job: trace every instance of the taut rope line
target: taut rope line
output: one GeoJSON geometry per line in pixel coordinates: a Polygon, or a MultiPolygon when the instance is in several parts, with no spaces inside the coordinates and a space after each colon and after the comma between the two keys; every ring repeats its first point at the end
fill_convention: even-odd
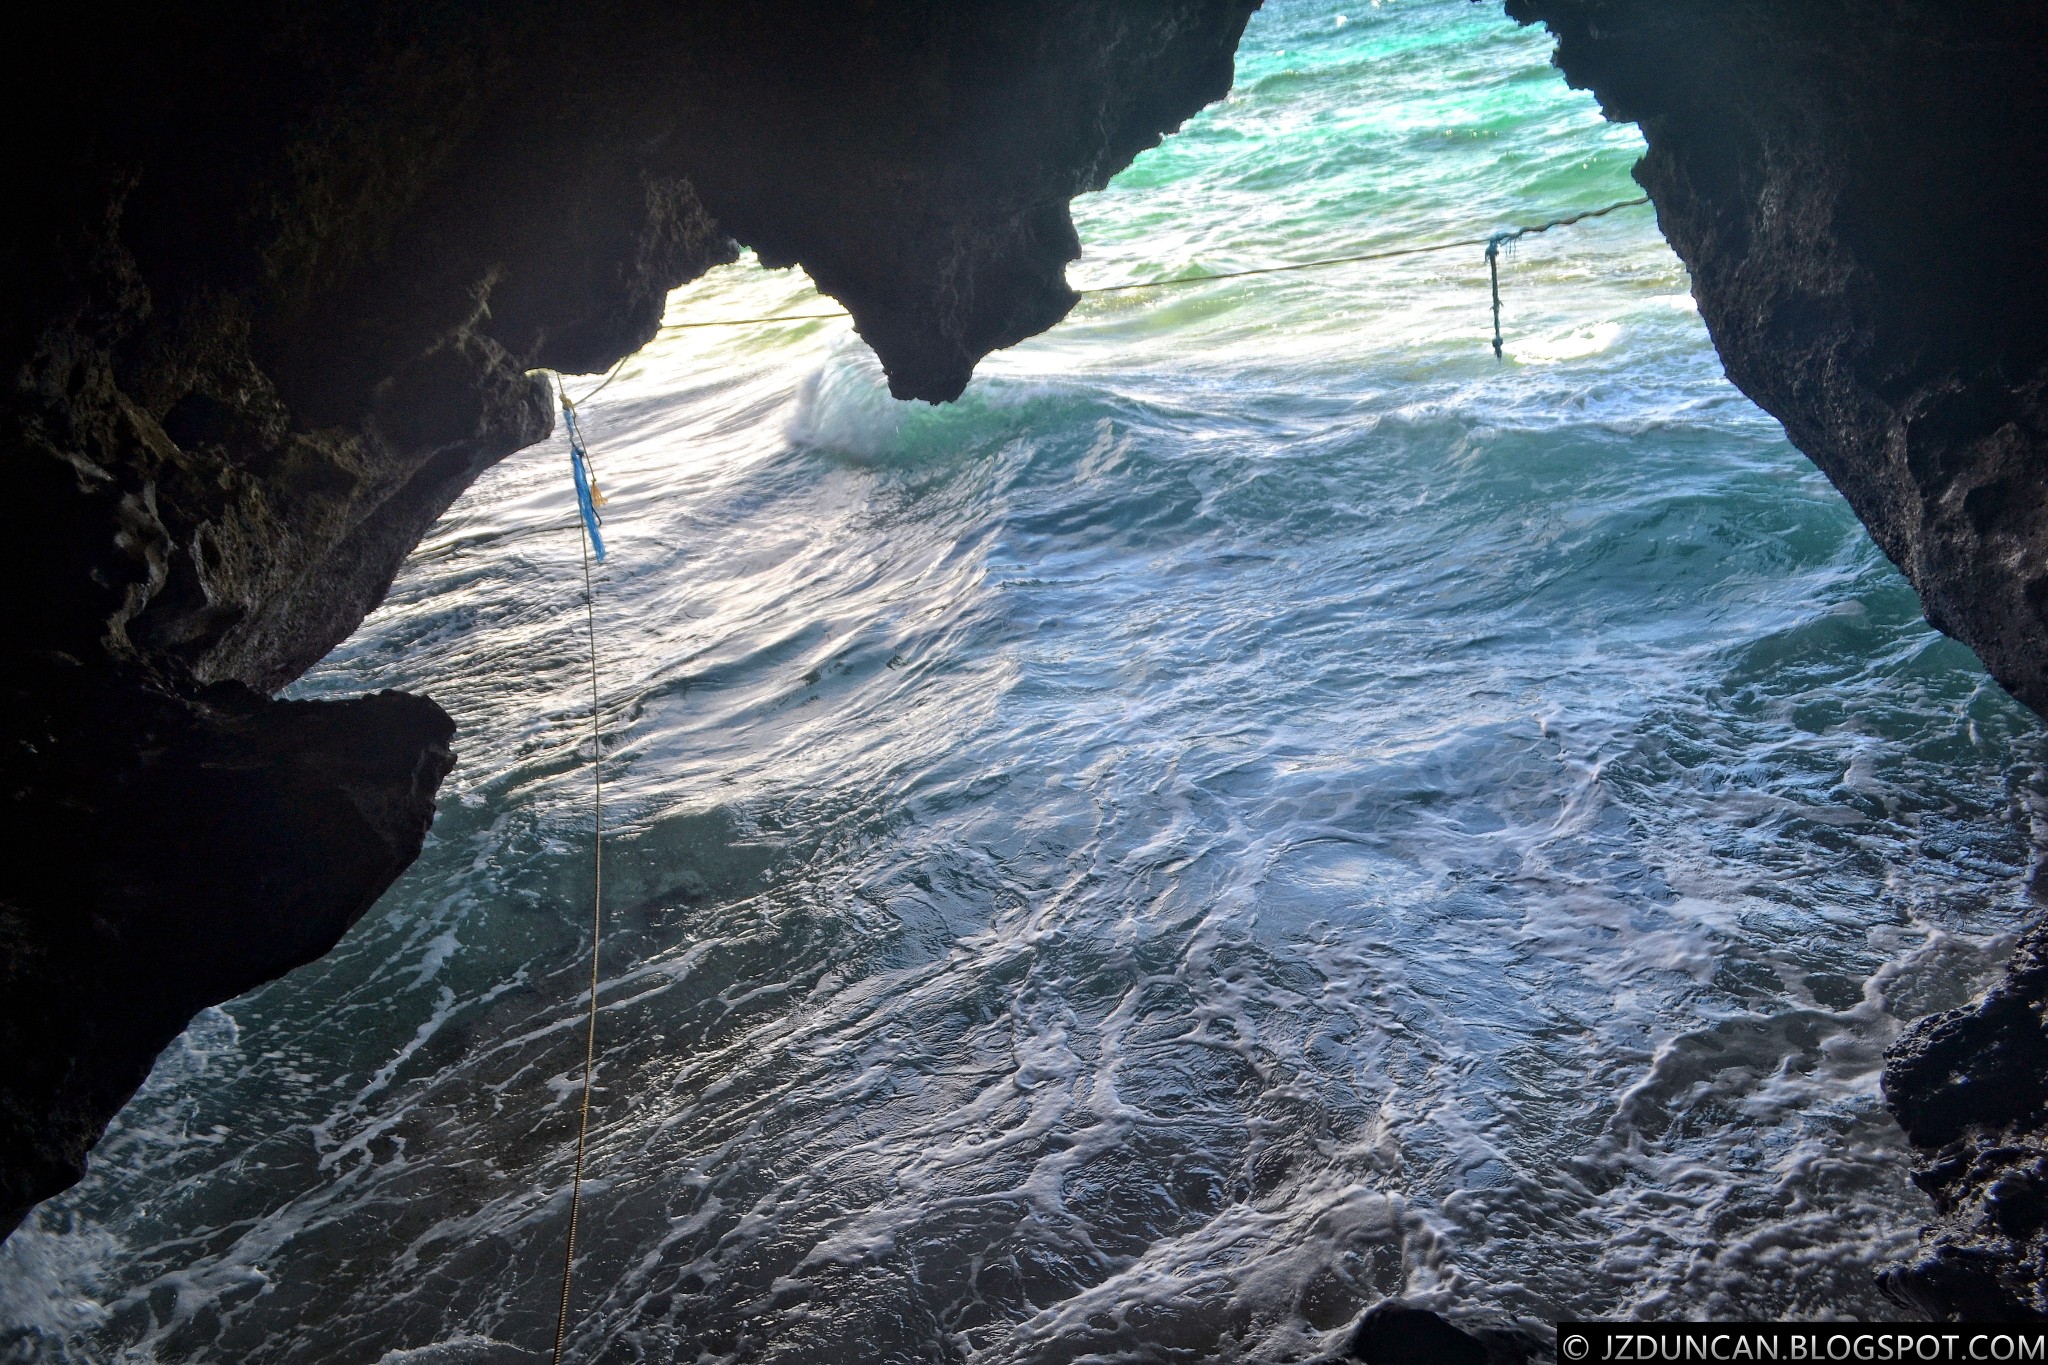
{"type": "Polygon", "coordinates": [[[1493,327],[1492,346],[1497,360],[1504,359],[1504,342],[1501,329],[1501,304],[1498,263],[1501,247],[1510,245],[1521,238],[1608,214],[1623,208],[1648,204],[1648,196],[1642,196],[1597,209],[1531,226],[1496,233],[1484,241],[1490,278],[1493,327]]]}
{"type": "Polygon", "coordinates": [[[594,483],[589,477],[574,406],[564,387],[560,390],[575,471],[579,503],[588,533],[581,541],[590,675],[594,861],[588,1010],[579,1122],[557,1323],[552,1356],[553,1365],[560,1365],[568,1323],[580,1205],[580,1195],[587,1149],[598,1014],[599,955],[603,918],[602,883],[603,801],[599,671],[594,606],[593,544],[601,559],[603,551],[592,500],[594,483]]]}
{"type": "Polygon", "coordinates": [[[587,402],[608,387],[621,371],[627,359],[631,358],[631,353],[618,359],[605,375],[602,381],[574,402],[571,407],[587,402]]]}
{"type": "MultiPolygon", "coordinates": [[[[1492,277],[1497,357],[1500,353],[1498,318],[1499,302],[1497,257],[1501,246],[1524,237],[1604,216],[1626,208],[1649,204],[1648,196],[1639,196],[1568,216],[1483,237],[1465,239],[1277,265],[1115,285],[1097,286],[1075,291],[1079,297],[1184,286],[1208,282],[1377,261],[1452,250],[1484,248],[1492,277]]],[[[671,323],[660,328],[664,332],[701,328],[730,327],[835,319],[850,316],[846,309],[827,312],[671,323]]]]}
{"type": "MultiPolygon", "coordinates": [[[[587,1154],[595,1057],[603,909],[602,890],[603,811],[601,689],[595,616],[593,554],[600,563],[606,555],[597,509],[605,500],[595,483],[581,433],[576,404],[593,398],[619,375],[627,358],[623,356],[581,400],[572,400],[560,375],[554,376],[564,419],[584,536],[581,540],[589,662],[593,813],[593,879],[589,989],[579,1119],[552,1365],[561,1365],[568,1324],[584,1170],[587,1154]]],[[[1498,260],[1501,248],[1522,238],[1650,202],[1644,196],[1482,238],[1457,240],[1272,266],[1075,290],[1082,296],[1155,289],[1483,247],[1492,285],[1493,347],[1497,359],[1502,357],[1498,260]]],[[[831,312],[667,324],[662,331],[835,319],[850,315],[843,309],[831,312]]]]}

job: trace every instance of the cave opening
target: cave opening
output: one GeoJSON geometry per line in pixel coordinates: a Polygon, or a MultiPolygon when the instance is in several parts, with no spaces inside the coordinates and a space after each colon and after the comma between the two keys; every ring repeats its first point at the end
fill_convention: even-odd
{"type": "MultiPolygon", "coordinates": [[[[571,378],[609,504],[598,600],[607,780],[615,806],[597,1111],[572,1352],[748,1359],[1300,1359],[1343,1346],[1363,1310],[1392,1297],[1532,1334],[1561,1316],[1899,1317],[1872,1276],[1908,1255],[1929,1210],[1877,1081],[1902,1027],[1991,983],[2025,923],[2048,785],[2042,723],[1946,636],[1831,483],[1726,376],[1680,263],[1646,209],[1526,245],[1508,270],[1508,353],[1492,357],[1479,252],[1084,301],[1058,327],[990,355],[956,402],[906,402],[848,319],[663,330],[611,371],[571,378]]],[[[560,433],[486,470],[427,531],[377,610],[282,695],[317,702],[394,688],[430,694],[456,718],[459,756],[420,860],[329,954],[193,1020],[95,1151],[91,1171],[1,1247],[0,1341],[20,1356],[495,1361],[547,1337],[573,1123],[589,746],[573,498],[560,433]]],[[[1081,288],[1485,232],[1630,196],[1643,136],[1559,79],[1549,35],[1462,0],[1288,0],[1253,16],[1230,93],[1075,208],[1081,288]]],[[[665,324],[832,311],[806,274],[744,255],[669,294],[665,324]]]]}

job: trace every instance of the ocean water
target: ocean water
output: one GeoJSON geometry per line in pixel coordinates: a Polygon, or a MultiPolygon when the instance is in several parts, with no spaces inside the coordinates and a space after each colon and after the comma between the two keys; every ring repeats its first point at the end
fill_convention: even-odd
{"type": "MultiPolygon", "coordinates": [[[[1296,1361],[1336,1347],[1362,1308],[1395,1294],[1467,1317],[1887,1316],[1870,1279],[1925,1218],[1876,1082],[1900,1023],[1968,998],[2010,946],[2043,830],[2043,728],[1942,637],[1824,480],[1728,382],[1646,208],[1523,241],[1504,265],[1506,361],[1491,356],[1484,264],[1477,250],[1089,300],[1055,332],[991,359],[956,406],[897,405],[846,322],[668,331],[586,407],[612,554],[596,575],[609,841],[599,1069],[570,1358],[589,1362],[1296,1361]]],[[[507,460],[436,527],[379,611],[293,694],[421,689],[457,716],[461,754],[424,857],[328,959],[197,1019],[96,1151],[90,1176],[0,1249],[0,1360],[452,1363],[543,1359],[551,1339],[577,1103],[592,858],[584,586],[560,441],[507,460]]],[[[1640,143],[1548,67],[1548,40],[1464,0],[1277,0],[1253,21],[1233,94],[1078,208],[1088,286],[1466,238],[1627,198],[1640,143]]],[[[804,277],[740,263],[676,294],[672,321],[816,310],[804,277]]]]}

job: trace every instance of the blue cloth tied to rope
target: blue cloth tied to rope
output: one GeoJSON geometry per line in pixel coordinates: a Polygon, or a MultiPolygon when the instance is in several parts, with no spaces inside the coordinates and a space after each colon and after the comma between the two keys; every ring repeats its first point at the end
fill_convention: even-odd
{"type": "Polygon", "coordinates": [[[588,459],[573,406],[564,401],[563,408],[570,447],[570,455],[579,511],[596,558],[600,562],[604,561],[607,551],[600,531],[601,523],[593,498],[592,481],[588,467],[588,459]]]}

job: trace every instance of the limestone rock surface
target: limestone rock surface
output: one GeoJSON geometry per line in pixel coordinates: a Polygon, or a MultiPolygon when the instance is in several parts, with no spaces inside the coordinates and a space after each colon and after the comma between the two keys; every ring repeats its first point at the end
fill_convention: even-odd
{"type": "Polygon", "coordinates": [[[13,605],[0,658],[0,776],[27,855],[0,870],[0,1231],[79,1175],[86,1150],[192,1014],[324,953],[416,855],[452,757],[448,721],[430,701],[393,695],[322,704],[270,701],[375,609],[420,535],[483,469],[552,429],[547,370],[595,373],[654,337],[668,291],[750,246],[770,265],[800,264],[852,313],[900,397],[955,398],[984,354],[1051,326],[1075,301],[1062,272],[1080,249],[1067,206],[1229,87],[1237,38],[1256,0],[862,0],[581,0],[354,0],[138,8],[88,1],[37,8],[10,24],[10,181],[33,192],[0,220],[0,457],[8,476],[0,559],[13,605]]]}
{"type": "MultiPolygon", "coordinates": [[[[1648,149],[1635,174],[1653,199],[1663,233],[1691,271],[1695,297],[1731,380],[1774,417],[1835,485],[1917,592],[1930,623],[1972,648],[1999,682],[2039,713],[2048,711],[2048,257],[2048,7],[2016,0],[1506,0],[1515,19],[1546,24],[1558,38],[1556,62],[1573,84],[1592,89],[1610,117],[1639,124],[1648,149]]],[[[1931,1020],[1903,1042],[1884,1081],[1889,1101],[1918,1150],[1915,1177],[1941,1210],[1915,1262],[1884,1282],[1922,1313],[1971,1316],[2048,1313],[2041,1221],[2048,1114],[2039,1102],[2048,1058],[2039,1030],[2044,990],[2038,933],[1980,1009],[1931,1020]]]]}
{"type": "Polygon", "coordinates": [[[1923,1019],[1889,1051],[1884,1083],[1890,1106],[1915,1149],[1913,1179],[1936,1202],[1937,1222],[1925,1230],[1917,1257],[1886,1272],[1882,1284],[1894,1298],[1921,1312],[1984,1321],[2048,1319],[2048,925],[2038,926],[2023,940],[2003,981],[1976,1004],[1923,1019]]]}

